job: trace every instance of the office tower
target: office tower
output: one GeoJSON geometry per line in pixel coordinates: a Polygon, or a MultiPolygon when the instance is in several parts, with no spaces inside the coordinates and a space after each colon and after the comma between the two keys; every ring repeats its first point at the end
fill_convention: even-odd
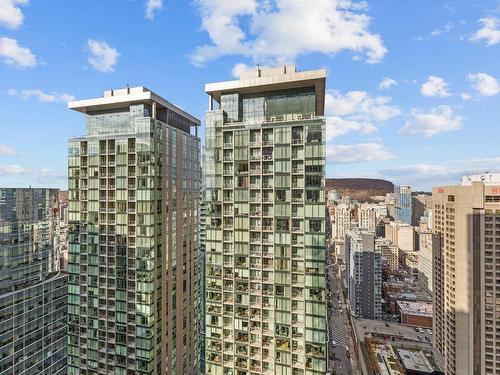
{"type": "Polygon", "coordinates": [[[350,203],[341,203],[335,206],[334,217],[334,224],[332,228],[333,233],[332,234],[333,238],[337,240],[344,241],[346,231],[351,228],[351,207],[350,203]]]}
{"type": "Polygon", "coordinates": [[[199,374],[199,348],[198,233],[200,178],[199,139],[190,133],[192,127],[197,128],[200,121],[144,87],[106,91],[104,97],[68,103],[70,108],[86,115],[86,135],[69,140],[69,323],[68,374],[199,374]]]}
{"type": "Polygon", "coordinates": [[[324,103],[326,74],[325,70],[297,72],[293,65],[272,69],[259,69],[243,73],[239,80],[205,85],[210,107],[206,117],[206,188],[207,210],[206,259],[206,374],[218,375],[297,374],[322,374],[326,373],[325,270],[325,197],[324,184],[325,162],[325,134],[324,103]],[[213,108],[214,101],[220,105],[218,109],[213,108]]]}
{"type": "Polygon", "coordinates": [[[495,374],[500,372],[500,315],[499,311],[500,277],[497,271],[500,245],[500,233],[497,228],[500,224],[500,174],[484,174],[464,177],[459,185],[438,187],[433,189],[434,220],[433,229],[439,240],[439,248],[434,257],[434,333],[433,338],[434,344],[445,358],[445,373],[449,375],[466,375],[495,374]]]}
{"type": "Polygon", "coordinates": [[[408,185],[402,185],[400,186],[396,186],[394,191],[395,197],[395,220],[404,222],[408,224],[412,224],[412,206],[411,187],[408,185]]]}
{"type": "Polygon", "coordinates": [[[67,331],[66,317],[67,311],[67,274],[59,272],[58,241],[58,189],[0,188],[0,373],[20,375],[66,375],[67,331]]]}
{"type": "Polygon", "coordinates": [[[345,242],[345,251],[346,273],[348,296],[352,314],[358,317],[369,319],[382,319],[382,285],[381,256],[382,242],[376,239],[374,233],[360,228],[346,231],[345,242]]]}
{"type": "Polygon", "coordinates": [[[432,207],[432,196],[427,194],[420,194],[411,196],[411,225],[418,226],[425,215],[426,211],[427,210],[432,207]]]}

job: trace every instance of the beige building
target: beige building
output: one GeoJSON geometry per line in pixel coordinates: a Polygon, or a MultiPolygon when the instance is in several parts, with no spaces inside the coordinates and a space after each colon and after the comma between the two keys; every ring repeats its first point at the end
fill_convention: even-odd
{"type": "Polygon", "coordinates": [[[433,287],[433,255],[435,250],[438,249],[439,242],[433,232],[424,225],[422,224],[417,230],[419,263],[418,267],[419,271],[419,279],[422,286],[430,292],[432,293],[433,287]]]}
{"type": "Polygon", "coordinates": [[[69,108],[81,113],[86,123],[86,135],[69,140],[69,240],[68,357],[68,374],[196,375],[200,373],[199,327],[198,222],[200,183],[200,141],[196,134],[200,121],[144,87],[106,91],[103,97],[69,103],[69,108]]]}
{"type": "Polygon", "coordinates": [[[460,185],[438,187],[433,189],[434,220],[433,229],[439,237],[439,248],[434,257],[434,344],[446,360],[446,375],[467,375],[496,374],[500,373],[500,276],[497,270],[500,258],[500,173],[464,177],[460,185]]]}
{"type": "Polygon", "coordinates": [[[367,203],[362,203],[357,206],[357,211],[358,227],[367,229],[370,232],[375,232],[377,220],[377,211],[374,204],[367,203]]]}
{"type": "Polygon", "coordinates": [[[408,251],[415,251],[415,229],[410,225],[406,223],[400,222],[396,222],[392,221],[385,224],[385,238],[390,240],[394,244],[403,250],[408,251]]]}
{"type": "Polygon", "coordinates": [[[351,225],[351,207],[350,203],[339,203],[335,208],[334,216],[334,220],[332,228],[332,238],[339,240],[344,241],[346,231],[350,229],[351,225]]]}

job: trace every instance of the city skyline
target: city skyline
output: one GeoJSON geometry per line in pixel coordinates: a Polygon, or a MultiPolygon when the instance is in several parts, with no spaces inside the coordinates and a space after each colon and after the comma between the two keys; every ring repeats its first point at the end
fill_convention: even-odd
{"type": "Polygon", "coordinates": [[[453,183],[463,174],[497,170],[500,157],[495,150],[495,137],[489,137],[499,116],[500,71],[497,64],[500,46],[499,8],[494,1],[430,2],[411,4],[316,0],[306,7],[301,1],[273,2],[266,8],[261,1],[244,0],[236,4],[198,0],[193,2],[137,0],[128,2],[76,3],[70,7],[44,2],[7,0],[0,14],[0,95],[1,101],[0,186],[35,186],[67,188],[67,138],[84,132],[84,122],[65,107],[65,101],[99,95],[104,89],[143,85],[163,94],[190,113],[201,119],[207,105],[202,85],[210,80],[224,80],[247,67],[296,63],[301,69],[326,68],[329,75],[326,91],[327,141],[327,177],[368,177],[388,179],[396,184],[410,184],[414,190],[430,190],[432,186],[453,183]],[[309,21],[318,25],[314,30],[301,29],[309,21]],[[482,148],[469,147],[481,141],[482,148]],[[329,21],[333,22],[335,29],[327,27],[329,21]]]}

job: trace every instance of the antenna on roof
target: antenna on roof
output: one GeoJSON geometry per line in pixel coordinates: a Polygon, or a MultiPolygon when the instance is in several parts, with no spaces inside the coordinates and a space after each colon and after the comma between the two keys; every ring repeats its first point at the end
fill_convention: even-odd
{"type": "Polygon", "coordinates": [[[130,94],[130,87],[128,83],[126,84],[127,94],[130,94]]]}

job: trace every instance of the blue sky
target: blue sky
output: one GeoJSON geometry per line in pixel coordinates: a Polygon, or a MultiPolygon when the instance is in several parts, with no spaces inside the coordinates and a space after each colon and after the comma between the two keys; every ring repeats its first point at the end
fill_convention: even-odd
{"type": "Polygon", "coordinates": [[[328,70],[327,91],[328,177],[377,177],[428,190],[434,185],[453,182],[464,173],[500,170],[500,6],[493,0],[352,1],[348,0],[77,0],[73,1],[33,0],[0,0],[0,186],[43,186],[66,187],[67,138],[84,133],[84,118],[66,108],[66,100],[100,96],[105,89],[139,85],[147,86],[201,119],[207,107],[204,83],[233,79],[238,70],[248,67],[293,63],[301,70],[324,68],[328,70]]]}

